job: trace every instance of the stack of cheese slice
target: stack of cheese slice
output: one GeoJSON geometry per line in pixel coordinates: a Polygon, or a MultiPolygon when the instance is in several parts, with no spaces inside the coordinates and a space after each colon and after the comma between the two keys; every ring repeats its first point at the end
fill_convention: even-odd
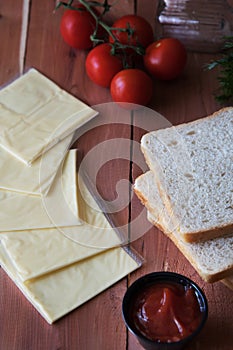
{"type": "Polygon", "coordinates": [[[134,189],[137,195],[148,210],[148,219],[161,230],[173,241],[194,267],[205,281],[212,282],[229,277],[225,281],[229,286],[233,269],[233,180],[233,108],[225,108],[208,117],[192,122],[161,130],[154,131],[143,136],[141,142],[141,148],[150,170],[136,179],[134,189]]]}
{"type": "Polygon", "coordinates": [[[120,239],[101,211],[93,209],[97,205],[80,178],[78,187],[76,172],[77,154],[76,150],[68,150],[72,142],[74,131],[96,115],[95,111],[61,89],[37,71],[33,69],[0,91],[0,219],[0,264],[22,292],[48,322],[53,322],[94,296],[140,266],[140,261],[126,250],[119,247],[120,239]],[[66,237],[67,232],[76,236],[98,237],[101,246],[101,239],[105,240],[107,231],[114,247],[108,250],[96,247],[84,246],[66,237]],[[82,186],[82,193],[88,193],[88,198],[80,200],[79,190],[82,186]]]}

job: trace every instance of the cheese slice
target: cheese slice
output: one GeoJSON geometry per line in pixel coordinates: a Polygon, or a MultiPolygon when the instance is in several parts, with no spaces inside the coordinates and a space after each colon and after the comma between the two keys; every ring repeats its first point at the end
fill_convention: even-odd
{"type": "Polygon", "coordinates": [[[73,134],[71,134],[58,143],[41,157],[39,157],[36,161],[32,163],[31,167],[28,167],[3,149],[0,147],[0,189],[41,196],[47,194],[57,172],[62,160],[63,160],[68,149],[72,142],[73,134]]]}
{"type": "Polygon", "coordinates": [[[102,246],[101,241],[109,240],[108,245],[115,247],[120,245],[120,241],[119,238],[113,229],[109,229],[109,231],[106,238],[105,234],[108,230],[98,229],[89,225],[81,225],[79,226],[59,229],[35,230],[21,231],[2,233],[0,236],[0,241],[11,260],[21,280],[25,281],[29,279],[34,278],[63,267],[91,256],[99,253],[106,249],[100,247],[102,246]],[[68,238],[70,232],[71,236],[72,232],[77,235],[79,231],[81,235],[93,236],[97,239],[91,247],[80,244],[74,240],[68,238]],[[63,230],[67,230],[65,236],[63,230]],[[96,235],[93,234],[96,230],[96,235]]]}
{"type": "Polygon", "coordinates": [[[88,121],[98,114],[97,112],[59,87],[50,80],[34,69],[30,69],[28,72],[4,88],[0,92],[0,146],[26,164],[29,165],[36,159],[50,148],[88,121]]]}
{"type": "MultiPolygon", "coordinates": [[[[37,229],[11,232],[7,232],[0,234],[0,240],[5,249],[8,256],[11,260],[18,275],[23,281],[37,277],[89,257],[103,251],[104,249],[119,246],[122,242],[120,236],[110,224],[90,193],[81,178],[79,179],[78,194],[78,206],[75,207],[70,204],[76,200],[70,200],[69,207],[69,211],[73,214],[77,209],[81,225],[69,227],[61,227],[54,222],[54,228],[41,230],[37,229]]],[[[66,214],[62,207],[65,200],[58,200],[55,196],[52,201],[54,211],[59,210],[61,218],[66,214]]],[[[69,168],[68,174],[74,174],[74,169],[69,168]]],[[[71,150],[69,155],[75,155],[77,150],[71,150]]],[[[62,179],[65,180],[67,170],[64,170],[62,179]]],[[[61,195],[61,190],[57,192],[61,195]]],[[[57,224],[58,217],[56,217],[57,224]]]]}
{"type": "Polygon", "coordinates": [[[103,213],[98,204],[89,191],[81,176],[77,176],[77,189],[78,193],[77,197],[79,218],[82,224],[79,228],[75,224],[76,217],[71,215],[73,211],[67,210],[66,202],[62,191],[57,191],[58,197],[47,196],[43,197],[43,203],[51,220],[61,233],[62,233],[67,237],[80,244],[88,247],[109,249],[126,243],[127,239],[115,226],[110,223],[108,217],[103,213]],[[64,226],[62,227],[58,224],[60,215],[58,212],[58,207],[60,212],[64,214],[68,218],[70,223],[74,222],[74,227],[68,227],[64,226]]]}
{"type": "Polygon", "coordinates": [[[85,187],[84,183],[82,183],[83,189],[83,194],[86,200],[81,199],[78,191],[79,204],[78,208],[81,219],[82,225],[69,227],[57,227],[52,229],[42,230],[33,230],[1,233],[0,240],[13,264],[18,274],[19,278],[23,281],[37,277],[86,258],[99,253],[106,249],[121,245],[121,238],[115,230],[110,224],[103,213],[98,208],[94,199],[85,187]]]}
{"type": "Polygon", "coordinates": [[[78,197],[77,178],[77,149],[73,149],[69,151],[73,156],[72,162],[72,166],[68,167],[65,163],[61,169],[62,170],[60,175],[61,189],[66,203],[75,216],[76,217],[78,217],[79,213],[78,212],[78,200],[77,195],[78,197]]]}
{"type": "Polygon", "coordinates": [[[61,174],[58,172],[49,192],[48,196],[53,204],[56,211],[56,225],[54,222],[49,216],[43,203],[43,198],[36,196],[19,194],[19,193],[1,190],[0,193],[0,232],[48,228],[56,226],[73,226],[82,224],[82,222],[78,216],[78,210],[77,193],[73,191],[76,185],[76,175],[75,171],[76,167],[76,150],[70,150],[65,158],[65,162],[61,164],[60,169],[63,169],[63,180],[61,180],[61,174]],[[63,191],[64,198],[64,203],[62,203],[63,209],[59,204],[58,200],[60,196],[62,181],[66,184],[63,191]],[[67,210],[63,210],[64,207],[67,210]]]}
{"type": "Polygon", "coordinates": [[[39,230],[18,231],[3,233],[0,236],[0,240],[12,262],[19,276],[23,281],[43,275],[56,269],[61,268],[67,265],[81,260],[106,250],[106,248],[102,248],[108,236],[108,243],[110,247],[115,247],[120,245],[120,240],[113,228],[109,227],[104,230],[104,228],[98,228],[87,224],[66,228],[58,228],[39,230]],[[63,230],[72,236],[72,234],[81,236],[86,235],[91,238],[91,246],[79,244],[77,241],[68,238],[68,234],[66,236],[63,230]]]}
{"type": "Polygon", "coordinates": [[[99,253],[103,251],[102,249],[86,247],[77,243],[66,237],[57,229],[55,229],[9,232],[1,234],[0,241],[16,272],[19,278],[23,281],[30,279],[35,278],[66,266],[82,260],[99,253]]]}
{"type": "Polygon", "coordinates": [[[0,246],[0,261],[3,268],[25,296],[32,304],[48,323],[52,323],[103,291],[139,267],[141,265],[134,259],[122,248],[115,248],[78,263],[44,276],[40,278],[23,282],[19,279],[13,268],[0,246]]]}
{"type": "MultiPolygon", "coordinates": [[[[41,196],[43,207],[54,227],[68,226],[74,226],[82,224],[82,219],[79,213],[78,195],[77,182],[76,170],[77,158],[77,149],[72,149],[68,152],[69,156],[61,165],[58,170],[55,180],[52,185],[49,192],[46,196],[41,196]],[[51,210],[53,212],[53,216],[49,215],[51,210]],[[59,223],[64,222],[64,225],[59,223]]],[[[42,171],[43,173],[43,166],[42,171]]]]}

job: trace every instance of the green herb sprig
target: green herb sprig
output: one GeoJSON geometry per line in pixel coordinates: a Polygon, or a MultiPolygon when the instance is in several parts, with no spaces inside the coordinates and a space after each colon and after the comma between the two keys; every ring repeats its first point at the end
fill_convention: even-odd
{"type": "Polygon", "coordinates": [[[218,94],[216,96],[216,100],[222,104],[227,103],[233,103],[233,36],[229,36],[231,37],[226,37],[222,53],[222,57],[216,60],[211,61],[207,66],[206,69],[211,70],[217,67],[221,68],[220,69],[220,72],[218,76],[219,88],[218,94]]]}

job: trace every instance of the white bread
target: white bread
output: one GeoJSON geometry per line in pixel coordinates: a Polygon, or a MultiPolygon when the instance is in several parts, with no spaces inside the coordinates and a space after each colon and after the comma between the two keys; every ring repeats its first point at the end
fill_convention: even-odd
{"type": "Polygon", "coordinates": [[[233,228],[233,107],[228,107],[221,110],[208,117],[173,127],[150,132],[143,136],[141,140],[141,148],[149,168],[153,171],[160,195],[177,231],[185,242],[191,242],[218,237],[232,232],[233,228]]]}
{"type": "Polygon", "coordinates": [[[171,239],[193,266],[203,279],[208,282],[214,282],[233,274],[233,234],[229,235],[225,237],[221,237],[202,242],[190,243],[185,242],[180,239],[179,234],[176,230],[172,222],[159,194],[159,190],[155,183],[152,171],[150,171],[136,178],[134,186],[134,191],[148,210],[148,219],[171,239]]]}

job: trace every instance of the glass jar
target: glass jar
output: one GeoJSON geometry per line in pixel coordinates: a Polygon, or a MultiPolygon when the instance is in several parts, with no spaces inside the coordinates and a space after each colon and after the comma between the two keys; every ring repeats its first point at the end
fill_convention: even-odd
{"type": "Polygon", "coordinates": [[[163,37],[175,37],[181,40],[188,49],[193,51],[208,52],[217,52],[222,48],[224,41],[224,37],[233,35],[233,0],[160,0],[158,3],[157,14],[157,18],[159,26],[160,35],[163,37]]]}

